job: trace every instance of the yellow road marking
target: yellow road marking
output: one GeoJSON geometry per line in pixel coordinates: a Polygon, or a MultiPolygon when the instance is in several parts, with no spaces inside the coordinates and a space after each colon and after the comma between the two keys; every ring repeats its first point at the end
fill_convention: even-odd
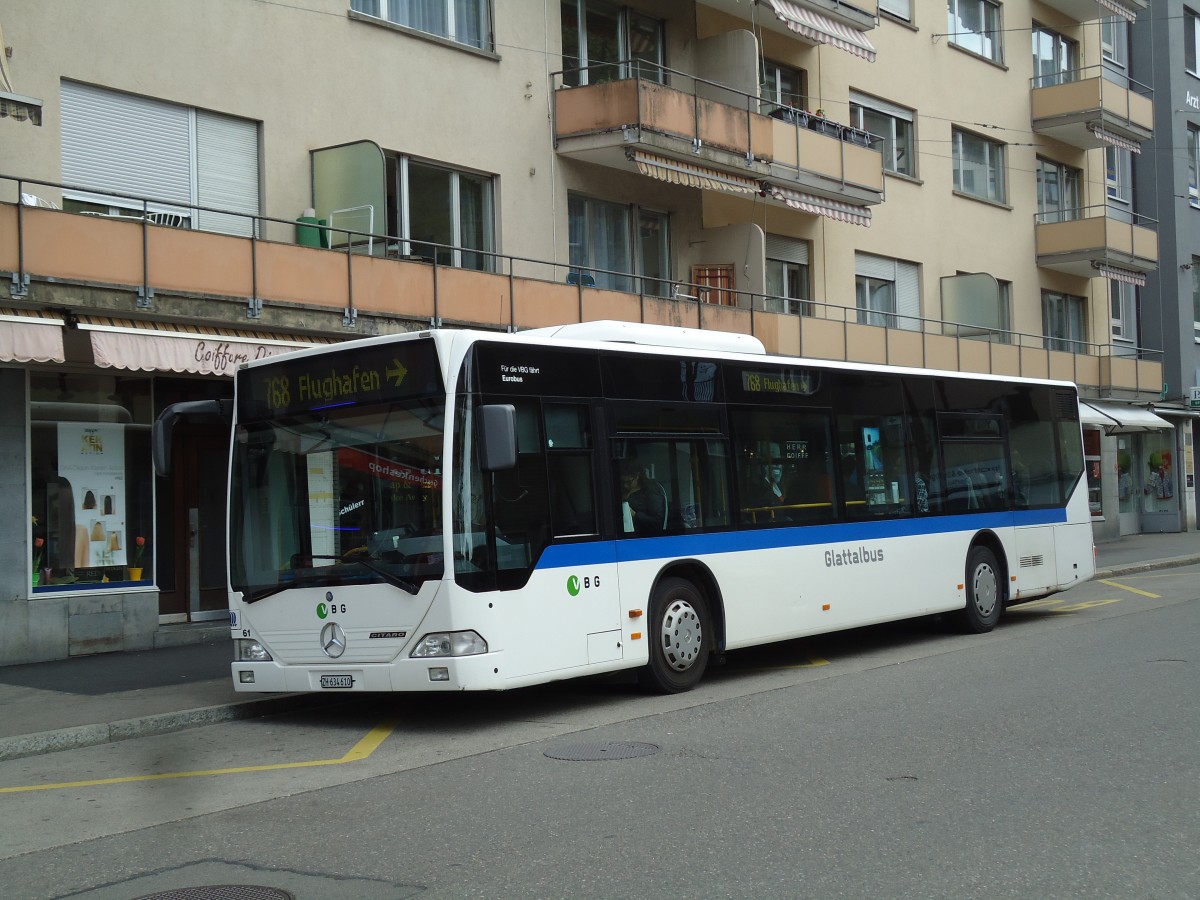
{"type": "Polygon", "coordinates": [[[0,794],[16,793],[166,780],[282,770],[345,764],[366,759],[376,750],[397,726],[398,722],[385,722],[375,727],[340,758],[304,761],[204,770],[150,774],[40,785],[7,787],[0,787],[0,794]]]}
{"type": "Polygon", "coordinates": [[[819,657],[815,657],[804,661],[806,662],[796,664],[770,667],[776,669],[788,669],[814,667],[824,666],[829,664],[828,660],[819,657]]]}
{"type": "Polygon", "coordinates": [[[1115,581],[1103,579],[1097,579],[1101,583],[1127,591],[1145,597],[1155,599],[1161,599],[1160,595],[1128,586],[1115,581]]]}
{"type": "Polygon", "coordinates": [[[1084,601],[1079,603],[1061,606],[1048,610],[1055,613],[1069,613],[1106,605],[1114,603],[1121,602],[1120,598],[1113,598],[1089,601],[1084,601]]]}

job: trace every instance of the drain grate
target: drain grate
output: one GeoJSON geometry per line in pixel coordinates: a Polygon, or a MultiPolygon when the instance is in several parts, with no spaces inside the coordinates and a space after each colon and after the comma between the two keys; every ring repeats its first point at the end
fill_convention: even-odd
{"type": "Polygon", "coordinates": [[[136,900],[294,900],[294,896],[288,892],[277,888],[258,885],[242,885],[228,884],[180,888],[146,895],[136,900]]]}
{"type": "Polygon", "coordinates": [[[591,761],[611,759],[626,759],[647,756],[658,753],[661,748],[657,745],[649,743],[624,741],[594,741],[576,744],[571,744],[545,751],[543,755],[553,759],[571,761],[591,761]]]}

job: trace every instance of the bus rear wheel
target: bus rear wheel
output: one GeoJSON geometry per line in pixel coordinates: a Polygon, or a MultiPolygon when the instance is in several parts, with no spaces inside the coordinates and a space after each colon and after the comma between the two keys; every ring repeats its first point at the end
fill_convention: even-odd
{"type": "Polygon", "coordinates": [[[975,545],[968,554],[966,566],[966,604],[960,618],[965,631],[977,634],[990,632],[998,622],[1003,608],[1002,583],[999,567],[995,555],[986,547],[975,545]]]}
{"type": "Polygon", "coordinates": [[[639,679],[643,687],[660,693],[676,693],[690,690],[699,682],[706,668],[712,645],[712,630],[708,607],[701,593],[690,581],[670,576],[660,582],[651,601],[650,641],[649,662],[639,679]]]}

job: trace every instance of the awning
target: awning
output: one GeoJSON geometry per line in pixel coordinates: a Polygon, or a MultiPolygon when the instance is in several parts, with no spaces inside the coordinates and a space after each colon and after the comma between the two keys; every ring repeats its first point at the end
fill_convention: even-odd
{"type": "Polygon", "coordinates": [[[784,202],[788,207],[817,215],[824,216],[843,222],[869,227],[871,223],[871,213],[870,209],[772,185],[769,189],[770,195],[775,199],[784,202]]]}
{"type": "Polygon", "coordinates": [[[798,5],[788,0],[766,0],[776,15],[789,29],[814,43],[832,45],[871,62],[875,62],[876,50],[864,34],[812,10],[798,5]]]}
{"type": "Polygon", "coordinates": [[[1120,136],[1098,125],[1092,124],[1087,126],[1088,130],[1097,138],[1118,148],[1127,150],[1136,154],[1141,154],[1141,146],[1139,142],[1120,136]]]}
{"type": "Polygon", "coordinates": [[[761,189],[760,183],[754,179],[728,174],[712,169],[640,151],[631,151],[631,158],[637,165],[642,174],[665,182],[710,190],[718,190],[743,194],[758,194],[761,189]]]}
{"type": "Polygon", "coordinates": [[[1098,274],[1106,278],[1142,287],[1146,286],[1147,278],[1145,273],[1130,270],[1100,262],[1093,262],[1092,266],[1098,274]]]}
{"type": "Polygon", "coordinates": [[[1167,430],[1172,430],[1174,426],[1145,408],[1099,401],[1087,400],[1086,405],[1102,415],[1114,421],[1115,427],[1106,425],[1106,431],[1111,434],[1118,433],[1132,433],[1167,430]]]}
{"type": "Polygon", "coordinates": [[[1118,423],[1086,403],[1080,401],[1079,406],[1079,413],[1081,424],[1095,426],[1102,426],[1107,432],[1112,433],[1112,429],[1118,428],[1118,423]]]}
{"type": "Polygon", "coordinates": [[[20,311],[9,309],[0,309],[0,362],[48,362],[63,363],[65,359],[61,319],[34,311],[20,311]]]}
{"type": "Polygon", "coordinates": [[[232,377],[240,363],[273,356],[293,350],[333,342],[326,338],[299,337],[205,326],[181,325],[170,323],[80,316],[79,329],[90,332],[94,361],[99,367],[143,371],[167,371],[232,377]]]}
{"type": "Polygon", "coordinates": [[[1134,9],[1120,2],[1120,0],[1099,0],[1099,4],[1112,12],[1122,16],[1131,23],[1135,21],[1137,13],[1134,9]]]}

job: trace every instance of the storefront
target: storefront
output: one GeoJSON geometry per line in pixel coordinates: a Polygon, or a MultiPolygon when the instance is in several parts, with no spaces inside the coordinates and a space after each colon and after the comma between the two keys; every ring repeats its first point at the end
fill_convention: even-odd
{"type": "MultiPolygon", "coordinates": [[[[1113,540],[1129,534],[1183,531],[1180,500],[1182,482],[1178,466],[1180,434],[1172,423],[1148,408],[1108,401],[1087,400],[1080,403],[1086,465],[1094,534],[1097,541],[1113,540]]],[[[1185,468],[1191,478],[1190,457],[1185,468]]]]}
{"type": "Polygon", "coordinates": [[[0,476],[28,512],[0,519],[1,546],[26,548],[20,560],[0,556],[0,658],[6,663],[28,662],[104,651],[153,648],[161,626],[220,619],[227,615],[225,562],[227,424],[218,420],[188,423],[174,443],[174,477],[157,480],[151,465],[151,425],[162,408],[176,401],[232,397],[232,373],[242,361],[273,355],[320,341],[112,319],[61,317],[0,310],[0,383],[8,420],[0,431],[0,476]]]}

